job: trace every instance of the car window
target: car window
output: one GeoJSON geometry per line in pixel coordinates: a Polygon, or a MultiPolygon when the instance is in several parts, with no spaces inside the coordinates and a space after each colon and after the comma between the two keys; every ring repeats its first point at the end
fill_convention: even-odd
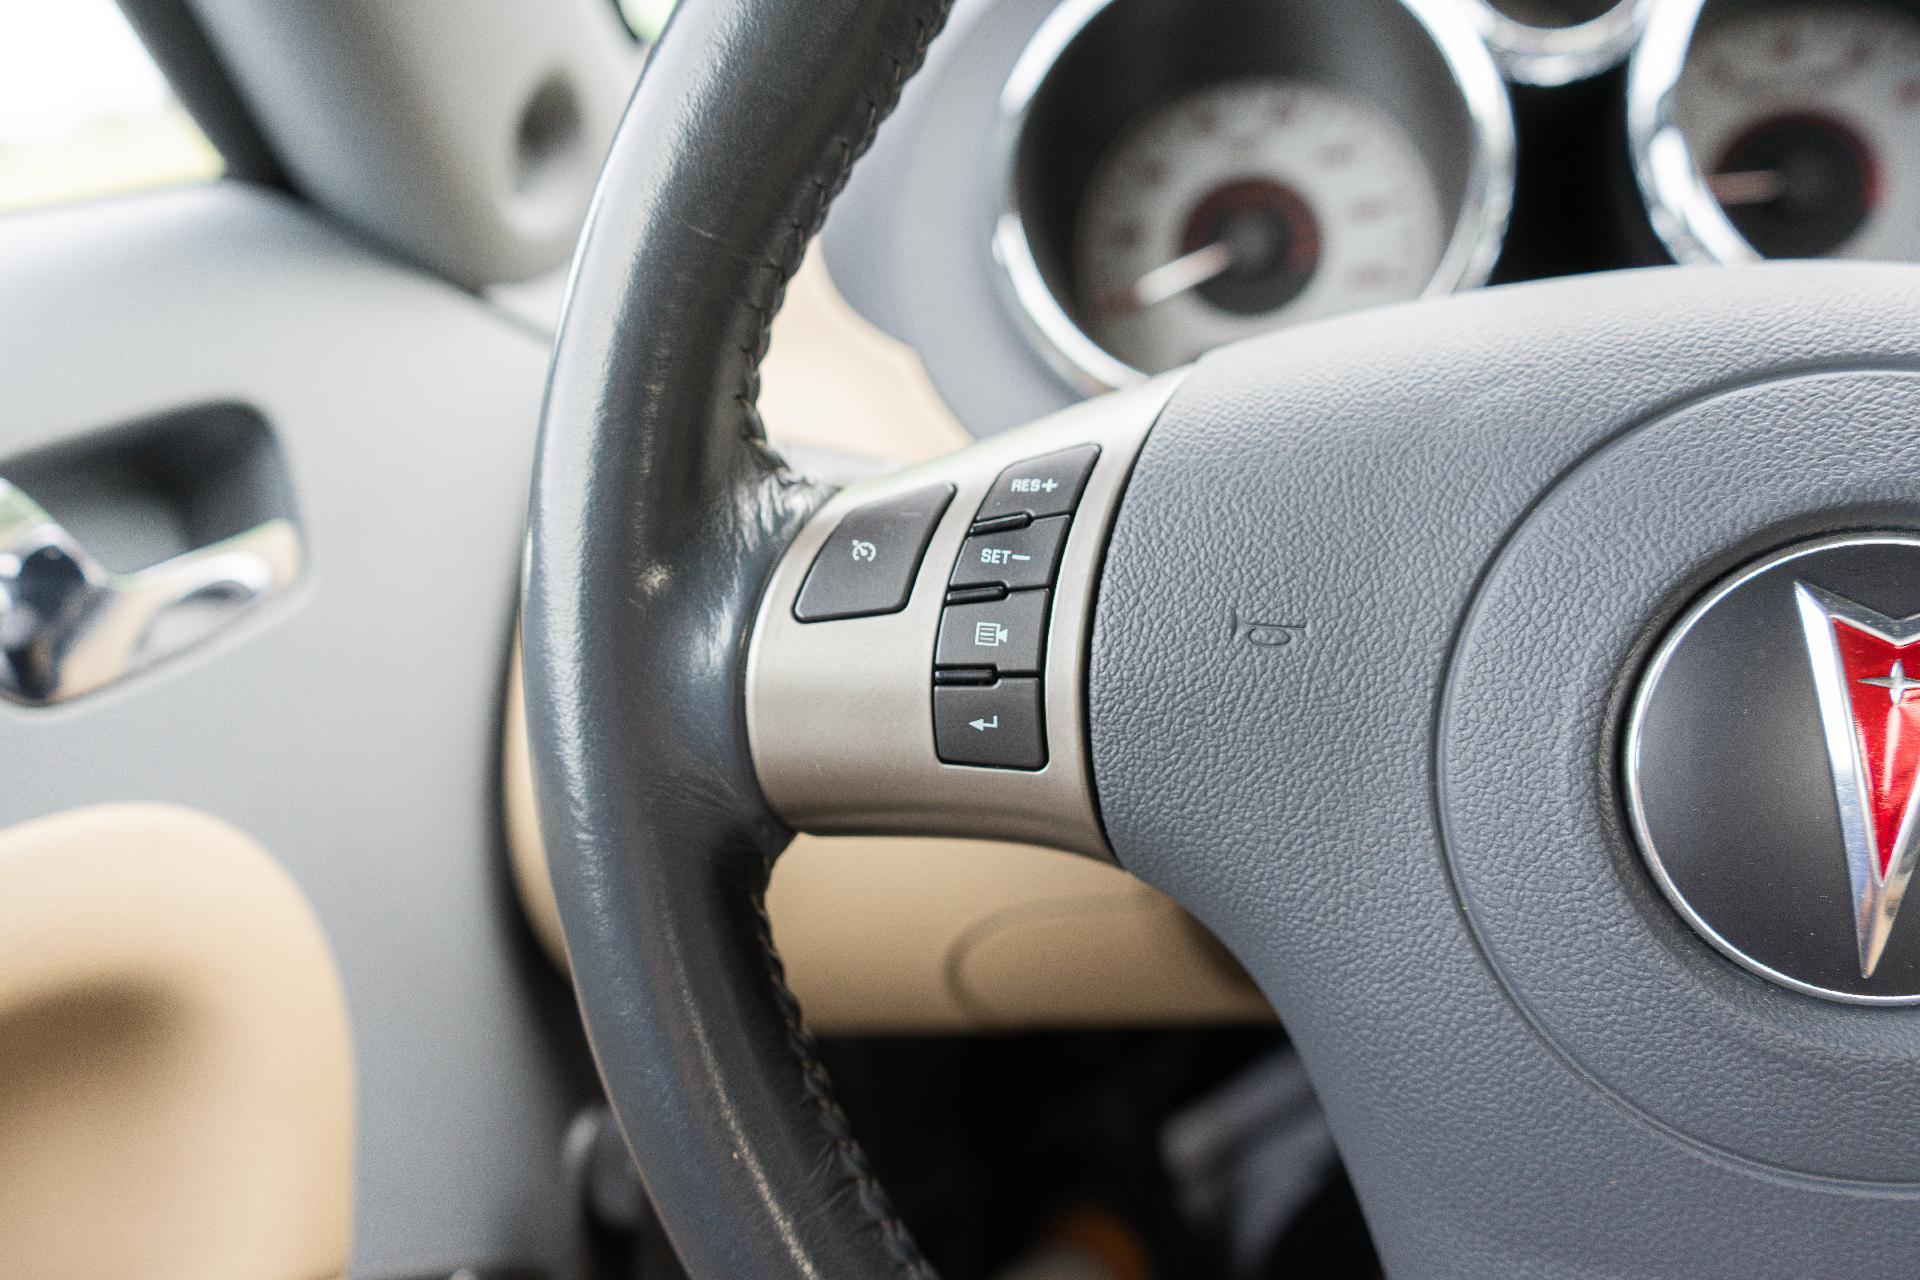
{"type": "Polygon", "coordinates": [[[222,169],[221,158],[187,114],[112,0],[0,0],[0,212],[218,177],[222,169]]]}
{"type": "Polygon", "coordinates": [[[674,7],[677,0],[615,0],[619,13],[637,40],[644,44],[651,44],[657,39],[674,7]]]}

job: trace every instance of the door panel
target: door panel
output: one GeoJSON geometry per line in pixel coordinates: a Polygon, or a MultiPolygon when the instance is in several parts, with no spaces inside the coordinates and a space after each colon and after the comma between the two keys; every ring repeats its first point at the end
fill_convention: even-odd
{"type": "Polygon", "coordinates": [[[566,987],[538,959],[507,886],[497,812],[499,722],[530,458],[546,361],[545,340],[461,292],[392,263],[329,229],[285,199],[231,183],[0,219],[0,464],[120,426],[209,405],[237,406],[265,422],[283,459],[306,556],[301,581],[190,652],[60,706],[0,706],[0,828],[78,806],[134,800],[185,805],[228,823],[272,851],[316,908],[337,957],[351,1017],[358,1094],[355,1274],[368,1277],[445,1272],[460,1264],[557,1259],[571,1212],[561,1200],[561,1130],[590,1083],[566,987]]]}
{"type": "Polygon", "coordinates": [[[300,892],[269,854],[234,828],[183,808],[112,804],[60,814],[0,831],[0,1152],[0,1229],[9,1273],[53,1280],[136,1275],[150,1280],[332,1280],[345,1274],[351,1240],[353,1085],[347,1016],[338,974],[317,920],[300,892]]]}

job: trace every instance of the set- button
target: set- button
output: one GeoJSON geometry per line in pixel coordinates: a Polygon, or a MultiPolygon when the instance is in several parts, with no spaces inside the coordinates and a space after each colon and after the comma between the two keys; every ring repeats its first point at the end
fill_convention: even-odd
{"type": "Polygon", "coordinates": [[[1026,524],[970,535],[963,543],[949,586],[958,589],[1000,586],[1009,591],[1050,586],[1054,581],[1070,517],[1062,515],[1032,521],[1026,524]]]}
{"type": "Polygon", "coordinates": [[[1016,463],[1002,471],[983,499],[957,557],[935,647],[933,705],[936,751],[946,763],[1017,769],[1042,769],[1047,759],[1043,665],[1054,585],[1073,514],[1100,450],[1088,444],[1016,463]]]}

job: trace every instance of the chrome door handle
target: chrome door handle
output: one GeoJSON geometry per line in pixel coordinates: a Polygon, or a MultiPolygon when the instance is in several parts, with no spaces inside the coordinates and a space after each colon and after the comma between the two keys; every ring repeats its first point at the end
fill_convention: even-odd
{"type": "Polygon", "coordinates": [[[300,576],[303,548],[296,526],[280,517],[224,540],[128,574],[110,573],[75,537],[21,490],[0,478],[0,696],[31,706],[57,703],[103,687],[206,641],[260,602],[285,590],[300,576]]]}

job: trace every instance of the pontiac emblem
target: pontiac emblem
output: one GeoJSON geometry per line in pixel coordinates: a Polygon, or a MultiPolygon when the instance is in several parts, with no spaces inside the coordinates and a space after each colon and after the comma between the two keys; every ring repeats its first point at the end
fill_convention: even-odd
{"type": "Polygon", "coordinates": [[[1920,680],[1909,674],[1909,664],[1920,673],[1920,616],[1893,619],[1805,581],[1796,581],[1794,590],[1815,688],[1851,890],[1861,977],[1872,977],[1886,947],[1920,850],[1920,822],[1915,821],[1920,785],[1920,680]]]}
{"type": "Polygon", "coordinates": [[[1901,913],[1920,855],[1920,534],[1892,530],[1835,535],[1782,549],[1732,573],[1686,608],[1653,650],[1628,712],[1621,748],[1627,820],[1654,884],[1697,936],[1749,971],[1806,995],[1868,1005],[1920,1005],[1920,905],[1901,913]]]}

